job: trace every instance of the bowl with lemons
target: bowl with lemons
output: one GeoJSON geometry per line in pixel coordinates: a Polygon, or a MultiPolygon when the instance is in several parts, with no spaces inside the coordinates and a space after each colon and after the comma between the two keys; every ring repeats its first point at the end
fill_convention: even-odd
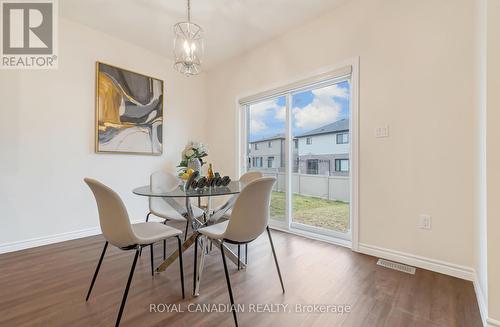
{"type": "Polygon", "coordinates": [[[191,176],[193,172],[194,174],[194,170],[190,168],[186,169],[183,173],[182,171],[179,176],[183,181],[187,181],[191,176]]]}

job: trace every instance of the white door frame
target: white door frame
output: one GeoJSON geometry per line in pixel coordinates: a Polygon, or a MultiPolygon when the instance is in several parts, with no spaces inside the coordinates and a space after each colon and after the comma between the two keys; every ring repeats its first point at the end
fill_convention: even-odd
{"type": "MultiPolygon", "coordinates": [[[[277,228],[288,232],[326,241],[349,247],[354,251],[359,252],[359,64],[360,60],[359,57],[355,57],[335,65],[320,68],[314,71],[294,78],[286,81],[283,81],[243,94],[235,99],[235,105],[237,112],[235,125],[237,138],[240,140],[236,143],[236,171],[238,176],[245,172],[247,163],[246,153],[248,129],[248,123],[246,120],[246,115],[247,105],[240,105],[240,99],[286,85],[293,84],[303,80],[338,70],[342,68],[350,66],[351,70],[350,88],[351,92],[350,111],[351,115],[350,124],[351,141],[350,166],[351,177],[350,186],[350,209],[351,231],[351,241],[337,240],[332,239],[319,235],[315,235],[306,231],[301,232],[291,228],[291,219],[288,219],[291,208],[291,192],[286,192],[288,198],[287,201],[286,214],[287,223],[282,226],[276,226],[277,228]]],[[[291,167],[289,155],[291,152],[291,143],[287,141],[286,157],[287,163],[287,191],[291,185],[291,167]]],[[[287,110],[287,116],[286,137],[289,137],[291,127],[290,110],[287,110]]],[[[287,102],[291,100],[287,96],[287,102]]]]}

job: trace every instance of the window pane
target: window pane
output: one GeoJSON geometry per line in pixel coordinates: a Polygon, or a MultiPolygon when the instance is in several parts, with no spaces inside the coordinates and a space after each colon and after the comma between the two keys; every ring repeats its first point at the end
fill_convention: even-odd
{"type": "Polygon", "coordinates": [[[264,175],[276,177],[277,181],[274,188],[271,203],[271,219],[285,221],[285,190],[286,173],[285,166],[285,141],[286,97],[281,97],[256,103],[248,106],[247,112],[247,116],[249,127],[248,140],[249,144],[254,145],[249,147],[248,158],[255,158],[255,163],[251,167],[247,167],[248,170],[257,170],[263,172],[264,175]]]}
{"type": "Polygon", "coordinates": [[[345,172],[349,171],[349,160],[341,160],[341,171],[345,172]]]}
{"type": "Polygon", "coordinates": [[[293,136],[297,141],[297,148],[294,152],[293,162],[297,162],[297,169],[293,171],[292,180],[292,216],[293,222],[342,232],[348,232],[350,228],[349,203],[349,193],[350,178],[348,173],[350,148],[348,140],[350,111],[350,86],[348,80],[333,85],[293,94],[291,104],[292,130],[293,136]]]}
{"type": "Polygon", "coordinates": [[[274,159],[275,158],[271,156],[270,157],[269,156],[267,160],[268,166],[268,168],[273,168],[274,159]]]}
{"type": "Polygon", "coordinates": [[[338,133],[340,134],[336,134],[336,143],[339,144],[347,144],[348,142],[348,138],[349,134],[347,133],[338,133]]]}
{"type": "Polygon", "coordinates": [[[335,162],[335,170],[338,172],[348,172],[349,170],[349,160],[347,159],[336,159],[335,162]]]}

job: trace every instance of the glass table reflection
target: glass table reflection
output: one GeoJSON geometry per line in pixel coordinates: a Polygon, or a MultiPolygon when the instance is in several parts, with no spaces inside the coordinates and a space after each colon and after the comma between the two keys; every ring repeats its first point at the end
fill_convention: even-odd
{"type": "Polygon", "coordinates": [[[176,198],[199,197],[206,197],[228,195],[236,194],[240,193],[242,188],[244,187],[244,183],[239,181],[231,181],[227,186],[209,187],[204,188],[200,189],[192,189],[185,190],[185,185],[180,185],[173,189],[161,189],[161,187],[153,190],[149,185],[144,186],[133,189],[133,193],[138,195],[150,197],[169,197],[176,198]]]}
{"type": "MultiPolygon", "coordinates": [[[[159,187],[153,188],[149,185],[138,187],[133,189],[133,193],[140,196],[151,197],[159,197],[163,198],[175,209],[187,219],[192,228],[193,232],[182,245],[183,252],[193,245],[198,234],[197,230],[202,227],[216,223],[224,216],[225,212],[232,207],[236,199],[234,195],[239,194],[244,187],[246,183],[238,181],[231,181],[227,186],[209,187],[198,189],[190,189],[186,190],[184,185],[180,185],[172,189],[166,189],[159,187]],[[205,218],[201,220],[194,217],[191,201],[192,198],[200,198],[205,197],[210,198],[214,196],[227,196],[233,195],[225,204],[213,212],[210,207],[211,200],[207,201],[208,204],[205,210],[205,218]],[[182,208],[177,201],[173,201],[174,198],[185,198],[185,208],[182,208]]],[[[239,266],[245,268],[245,263],[239,260],[237,255],[234,254],[231,249],[217,241],[210,241],[203,236],[198,238],[198,244],[201,248],[198,267],[197,280],[195,280],[193,287],[193,296],[199,296],[199,287],[203,269],[205,256],[211,249],[210,242],[217,247],[224,246],[224,251],[228,259],[237,265],[239,261],[239,266]]],[[[176,250],[161,264],[156,269],[157,274],[162,272],[179,257],[176,250]]]]}

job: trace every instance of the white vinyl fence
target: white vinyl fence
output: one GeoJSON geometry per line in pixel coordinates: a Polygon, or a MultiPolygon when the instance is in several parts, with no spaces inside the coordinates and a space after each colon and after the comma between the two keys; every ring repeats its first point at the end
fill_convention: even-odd
{"type": "MultiPolygon", "coordinates": [[[[346,202],[350,202],[350,177],[346,176],[335,176],[315,175],[292,173],[292,192],[302,195],[321,198],[331,200],[346,202]]],[[[274,176],[278,180],[274,187],[274,190],[283,192],[286,190],[285,181],[285,173],[281,172],[271,172],[263,171],[264,176],[274,176]]]]}

